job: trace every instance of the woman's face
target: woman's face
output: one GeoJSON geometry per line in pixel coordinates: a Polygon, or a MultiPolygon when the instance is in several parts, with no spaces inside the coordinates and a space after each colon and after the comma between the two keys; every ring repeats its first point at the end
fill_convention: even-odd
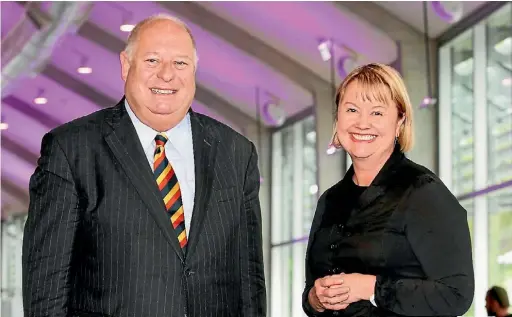
{"type": "Polygon", "coordinates": [[[349,153],[353,160],[359,159],[380,158],[389,154],[394,150],[395,139],[398,135],[400,127],[405,118],[399,118],[398,110],[396,105],[390,102],[383,103],[375,98],[366,98],[373,95],[368,91],[365,91],[361,85],[355,80],[347,86],[345,93],[339,104],[337,115],[338,119],[336,128],[339,140],[343,148],[349,153]]]}

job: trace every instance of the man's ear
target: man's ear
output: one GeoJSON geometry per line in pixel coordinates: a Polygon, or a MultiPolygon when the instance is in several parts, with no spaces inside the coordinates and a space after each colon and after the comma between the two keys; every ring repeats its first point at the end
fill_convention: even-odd
{"type": "Polygon", "coordinates": [[[120,53],[120,57],[122,77],[123,81],[125,81],[126,82],[128,74],[130,67],[130,60],[128,54],[124,51],[120,53]]]}

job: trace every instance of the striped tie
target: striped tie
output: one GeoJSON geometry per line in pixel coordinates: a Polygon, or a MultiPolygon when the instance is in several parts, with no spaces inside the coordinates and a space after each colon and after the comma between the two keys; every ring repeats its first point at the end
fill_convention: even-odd
{"type": "Polygon", "coordinates": [[[184,249],[187,244],[187,240],[184,217],[184,212],[179,183],[174,171],[165,154],[165,144],[168,139],[165,133],[160,133],[155,137],[156,147],[154,157],[154,172],[157,184],[163,198],[165,206],[173,227],[177,235],[181,248],[184,249]]]}

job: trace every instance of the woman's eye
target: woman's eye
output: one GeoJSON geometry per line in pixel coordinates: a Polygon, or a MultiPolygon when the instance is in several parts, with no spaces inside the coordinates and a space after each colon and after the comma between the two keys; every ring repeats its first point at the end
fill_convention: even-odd
{"type": "Polygon", "coordinates": [[[155,63],[158,61],[156,59],[150,58],[151,59],[146,59],[147,62],[151,63],[155,63]]]}
{"type": "Polygon", "coordinates": [[[373,113],[378,116],[382,116],[383,115],[382,112],[377,111],[373,113]]]}
{"type": "Polygon", "coordinates": [[[349,108],[348,107],[347,112],[355,112],[357,111],[353,108],[349,108]]]}

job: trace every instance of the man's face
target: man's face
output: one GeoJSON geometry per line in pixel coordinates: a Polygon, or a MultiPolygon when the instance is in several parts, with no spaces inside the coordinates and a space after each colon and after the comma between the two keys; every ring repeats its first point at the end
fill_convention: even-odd
{"type": "Polygon", "coordinates": [[[184,28],[172,21],[164,20],[159,20],[148,23],[141,29],[130,56],[125,52],[121,53],[122,77],[125,82],[125,93],[130,105],[141,121],[157,130],[156,126],[163,126],[168,118],[184,117],[192,103],[195,92],[195,50],[190,36],[184,28]]]}

